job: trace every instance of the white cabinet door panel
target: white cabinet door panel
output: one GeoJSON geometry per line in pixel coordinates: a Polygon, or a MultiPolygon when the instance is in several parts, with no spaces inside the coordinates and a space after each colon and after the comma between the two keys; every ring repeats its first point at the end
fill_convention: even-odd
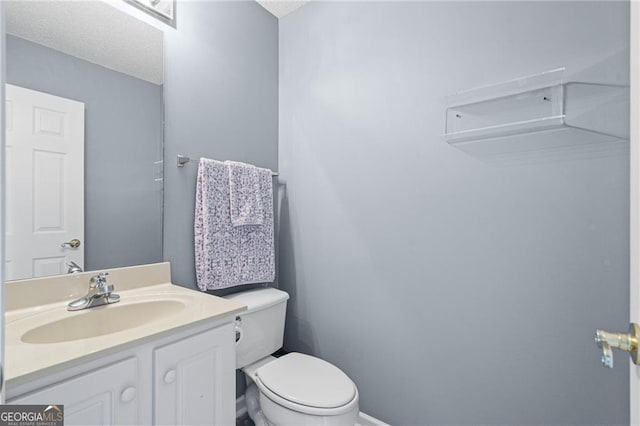
{"type": "Polygon", "coordinates": [[[13,399],[8,403],[17,404],[64,404],[64,425],[138,425],[138,399],[136,394],[138,387],[137,361],[134,357],[64,381],[27,395],[13,399]]]}
{"type": "Polygon", "coordinates": [[[158,348],[154,352],[154,391],[155,396],[154,415],[154,423],[160,425],[235,425],[235,337],[233,324],[228,324],[158,348]]]}

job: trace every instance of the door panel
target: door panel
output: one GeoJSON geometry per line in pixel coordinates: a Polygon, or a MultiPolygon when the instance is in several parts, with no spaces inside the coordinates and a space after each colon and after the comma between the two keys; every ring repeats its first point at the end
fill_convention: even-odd
{"type": "Polygon", "coordinates": [[[74,261],[80,265],[84,265],[84,245],[74,248],[60,245],[75,238],[84,241],[84,103],[10,85],[6,85],[6,124],[7,187],[9,191],[6,196],[7,209],[6,254],[6,279],[11,280],[65,273],[65,262],[74,261]]]}
{"type": "MultiPolygon", "coordinates": [[[[640,323],[640,4],[636,1],[632,1],[630,5],[631,11],[630,40],[630,61],[631,65],[630,82],[630,115],[631,119],[630,138],[630,322],[640,323]]],[[[640,425],[640,367],[630,362],[630,421],[632,425],[640,425]]]]}

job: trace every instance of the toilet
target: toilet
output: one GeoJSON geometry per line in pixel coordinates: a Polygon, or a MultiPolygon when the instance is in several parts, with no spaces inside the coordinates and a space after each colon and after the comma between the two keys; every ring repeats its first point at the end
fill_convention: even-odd
{"type": "Polygon", "coordinates": [[[270,355],[282,347],[285,321],[286,305],[289,296],[286,292],[272,288],[263,288],[236,293],[225,297],[247,305],[247,310],[236,317],[236,366],[245,373],[247,388],[245,399],[248,412],[256,426],[343,425],[353,426],[357,423],[359,412],[359,396],[357,388],[351,379],[338,368],[330,363],[315,357],[295,352],[276,358],[270,355]]]}

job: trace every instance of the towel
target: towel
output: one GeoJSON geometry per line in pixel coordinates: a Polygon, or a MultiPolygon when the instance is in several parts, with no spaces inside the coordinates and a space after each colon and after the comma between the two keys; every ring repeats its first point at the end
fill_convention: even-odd
{"type": "Polygon", "coordinates": [[[275,279],[275,260],[272,180],[270,175],[260,174],[259,182],[264,214],[262,225],[251,225],[234,227],[231,221],[230,208],[229,168],[222,162],[201,158],[199,164],[196,191],[195,222],[194,224],[196,272],[198,286],[202,291],[225,288],[245,284],[271,282],[275,279]]]}
{"type": "Polygon", "coordinates": [[[239,162],[225,161],[225,165],[228,169],[230,193],[230,213],[233,226],[262,225],[264,218],[264,209],[260,183],[264,175],[271,176],[271,171],[267,169],[263,169],[252,165],[239,162]]]}

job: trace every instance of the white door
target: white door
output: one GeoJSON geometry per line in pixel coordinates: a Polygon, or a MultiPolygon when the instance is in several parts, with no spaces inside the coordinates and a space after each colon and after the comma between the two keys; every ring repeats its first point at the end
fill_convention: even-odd
{"type": "MultiPolygon", "coordinates": [[[[631,359],[629,363],[630,385],[630,425],[640,425],[640,0],[632,0],[630,6],[631,17],[630,22],[630,293],[630,327],[628,333],[610,333],[600,330],[596,330],[596,341],[603,350],[602,363],[611,368],[613,361],[613,348],[618,348],[631,353],[631,359]]],[[[623,358],[618,354],[619,363],[623,358]]]]}
{"type": "Polygon", "coordinates": [[[84,103],[6,84],[6,257],[6,279],[10,280],[61,274],[66,270],[65,262],[72,261],[84,267],[84,160],[84,103]]]}
{"type": "MultiPolygon", "coordinates": [[[[630,116],[631,120],[630,145],[630,221],[630,263],[631,267],[630,274],[630,322],[640,324],[640,3],[632,0],[631,4],[630,47],[631,64],[630,85],[630,116]]],[[[630,420],[632,425],[640,425],[640,367],[630,362],[630,420]]]]}

